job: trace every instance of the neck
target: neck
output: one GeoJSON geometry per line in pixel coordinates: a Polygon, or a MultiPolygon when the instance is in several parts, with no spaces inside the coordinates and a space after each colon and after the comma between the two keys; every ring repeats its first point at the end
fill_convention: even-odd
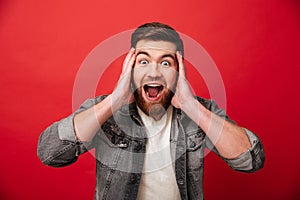
{"type": "Polygon", "coordinates": [[[166,112],[162,112],[157,114],[151,115],[149,116],[152,117],[155,121],[159,121],[166,112]]]}
{"type": "Polygon", "coordinates": [[[159,104],[155,104],[157,105],[152,105],[150,109],[149,110],[145,110],[141,108],[138,105],[138,109],[142,112],[147,116],[150,117],[156,121],[162,120],[161,119],[166,113],[169,107],[167,108],[165,108],[159,104]]]}
{"type": "Polygon", "coordinates": [[[166,113],[167,109],[168,108],[164,108],[162,105],[158,104],[154,104],[156,105],[152,105],[148,113],[148,116],[152,117],[155,121],[156,121],[160,120],[165,113],[166,113]]]}

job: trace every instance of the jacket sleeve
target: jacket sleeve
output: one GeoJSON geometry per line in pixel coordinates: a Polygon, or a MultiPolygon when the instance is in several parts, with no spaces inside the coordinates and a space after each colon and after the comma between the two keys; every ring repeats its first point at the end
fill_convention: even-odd
{"type": "MultiPolygon", "coordinates": [[[[211,149],[219,156],[233,169],[237,171],[248,172],[254,172],[260,169],[264,166],[265,156],[263,146],[261,141],[256,134],[245,128],[244,129],[248,137],[251,144],[251,147],[247,151],[243,153],[239,156],[233,159],[228,159],[221,156],[210,140],[206,136],[206,143],[207,147],[211,149]]],[[[209,109],[214,113],[228,121],[235,124],[235,122],[233,121],[228,117],[223,109],[220,109],[214,101],[210,101],[210,104],[209,109]]]]}
{"type": "Polygon", "coordinates": [[[54,167],[61,167],[69,165],[77,161],[79,155],[84,153],[90,149],[94,146],[93,142],[84,143],[77,140],[74,128],[73,120],[75,115],[91,107],[102,100],[105,97],[99,97],[94,99],[90,99],[84,102],[78,110],[69,116],[57,122],[55,122],[42,132],[39,138],[37,152],[37,154],[43,164],[54,167]]]}

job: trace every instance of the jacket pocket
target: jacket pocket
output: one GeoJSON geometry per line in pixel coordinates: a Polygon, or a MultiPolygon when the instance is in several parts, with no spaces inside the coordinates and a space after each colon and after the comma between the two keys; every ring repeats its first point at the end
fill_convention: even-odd
{"type": "Polygon", "coordinates": [[[96,149],[96,158],[100,163],[101,167],[116,168],[117,166],[121,150],[121,148],[119,148],[119,145],[114,144],[107,138],[105,134],[102,134],[101,138],[98,141],[98,143],[96,149]]]}
{"type": "Polygon", "coordinates": [[[200,129],[198,129],[193,132],[187,133],[187,139],[186,137],[187,143],[187,151],[190,152],[195,151],[201,147],[204,142],[205,138],[205,133],[200,129]]]}
{"type": "Polygon", "coordinates": [[[203,131],[201,130],[200,130],[195,131],[195,132],[187,134],[186,142],[187,144],[187,167],[188,171],[190,171],[199,170],[202,166],[203,165],[204,151],[205,135],[203,131]]]}

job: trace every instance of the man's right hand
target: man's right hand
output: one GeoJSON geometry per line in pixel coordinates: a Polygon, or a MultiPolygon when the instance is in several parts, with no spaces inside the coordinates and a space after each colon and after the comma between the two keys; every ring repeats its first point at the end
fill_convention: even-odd
{"type": "Polygon", "coordinates": [[[133,102],[134,101],[133,92],[131,89],[131,74],[133,66],[135,62],[136,57],[135,54],[135,49],[131,48],[125,59],[123,63],[122,71],[116,87],[111,95],[112,101],[112,107],[114,111],[118,109],[125,104],[128,104],[133,102]]]}
{"type": "Polygon", "coordinates": [[[96,133],[100,127],[108,118],[112,116],[115,111],[119,109],[122,105],[128,104],[134,101],[133,93],[131,90],[131,74],[134,63],[136,58],[135,53],[135,49],[132,48],[127,55],[123,63],[122,73],[121,74],[117,85],[112,94],[108,95],[104,100],[90,108],[74,116],[74,125],[77,138],[81,141],[86,142],[91,141],[96,133]]]}

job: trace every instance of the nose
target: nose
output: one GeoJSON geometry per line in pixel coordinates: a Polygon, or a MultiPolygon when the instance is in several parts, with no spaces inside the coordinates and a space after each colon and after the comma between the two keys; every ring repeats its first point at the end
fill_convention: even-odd
{"type": "Polygon", "coordinates": [[[159,64],[153,63],[148,66],[147,75],[149,77],[155,78],[156,77],[160,77],[162,74],[161,73],[159,64]]]}

